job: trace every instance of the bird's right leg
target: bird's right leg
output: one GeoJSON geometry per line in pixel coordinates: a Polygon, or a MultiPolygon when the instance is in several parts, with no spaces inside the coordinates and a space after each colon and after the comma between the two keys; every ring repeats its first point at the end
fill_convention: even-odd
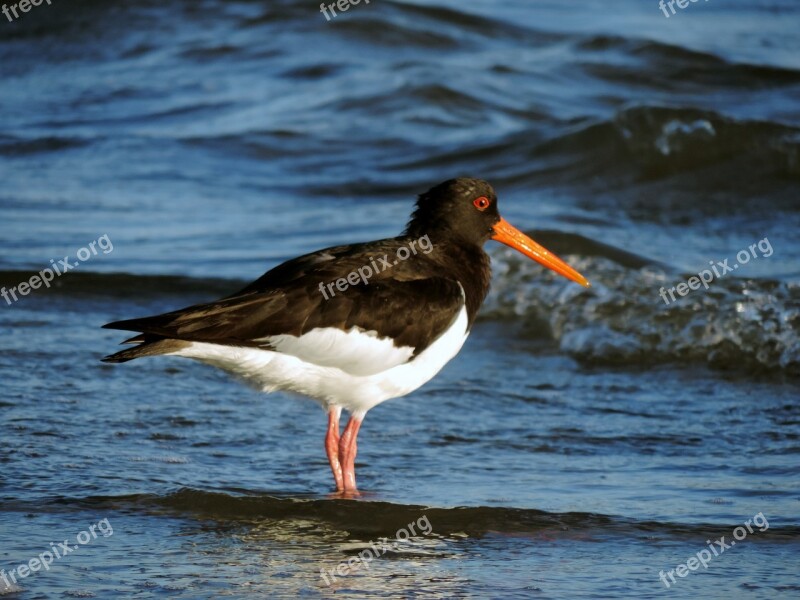
{"type": "Polygon", "coordinates": [[[337,491],[344,491],[344,484],[342,468],[339,457],[339,446],[340,440],[339,421],[341,413],[341,407],[330,407],[328,414],[328,428],[325,441],[325,447],[330,466],[336,483],[337,491]]]}
{"type": "Polygon", "coordinates": [[[365,414],[356,412],[352,414],[348,423],[341,437],[339,453],[339,457],[343,472],[344,492],[351,497],[358,497],[358,493],[355,476],[355,460],[357,452],[357,436],[365,414]]]}

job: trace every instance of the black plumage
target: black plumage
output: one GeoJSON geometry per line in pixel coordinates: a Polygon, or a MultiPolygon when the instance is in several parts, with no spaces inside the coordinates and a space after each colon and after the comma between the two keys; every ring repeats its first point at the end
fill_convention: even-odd
{"type": "Polygon", "coordinates": [[[283,334],[300,336],[316,328],[336,328],[347,331],[355,327],[393,340],[394,345],[411,347],[415,357],[447,330],[465,304],[470,328],[489,289],[491,263],[482,246],[492,235],[494,225],[500,220],[495,192],[487,182],[474,179],[455,179],[444,182],[421,195],[403,236],[379,241],[328,248],[299,257],[277,266],[237,293],[222,299],[155,316],[109,323],[104,327],[142,333],[126,342],[140,344],[104,358],[108,362],[122,362],[139,357],[171,352],[187,341],[271,349],[268,337],[283,334]],[[345,291],[327,286],[366,266],[382,268],[366,281],[348,285],[345,291]],[[486,199],[486,207],[476,210],[476,198],[486,199]]]}

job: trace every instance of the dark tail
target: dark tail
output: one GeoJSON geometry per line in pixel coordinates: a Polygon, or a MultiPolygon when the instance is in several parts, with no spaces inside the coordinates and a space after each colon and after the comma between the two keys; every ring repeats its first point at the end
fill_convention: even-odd
{"type": "Polygon", "coordinates": [[[130,339],[122,343],[141,343],[135,347],[124,350],[102,358],[102,362],[113,363],[120,363],[142,357],[162,355],[172,353],[188,346],[189,342],[171,339],[147,339],[147,335],[144,334],[130,339]]]}

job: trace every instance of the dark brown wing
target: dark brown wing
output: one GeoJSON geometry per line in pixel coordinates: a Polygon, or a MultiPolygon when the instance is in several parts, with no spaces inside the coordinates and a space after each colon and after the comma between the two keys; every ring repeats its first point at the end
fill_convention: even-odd
{"type": "Polygon", "coordinates": [[[317,328],[336,328],[346,332],[354,328],[375,333],[381,338],[391,338],[397,347],[412,347],[414,355],[419,354],[448,329],[464,305],[464,294],[458,282],[443,275],[442,271],[423,254],[414,255],[403,261],[396,261],[396,250],[406,242],[399,238],[355,246],[335,247],[303,256],[278,266],[236,294],[215,302],[197,305],[157,316],[109,323],[104,327],[145,333],[144,341],[167,339],[270,348],[269,337],[283,334],[298,336],[317,328]],[[338,289],[335,282],[366,267],[381,268],[364,283],[349,284],[344,292],[338,289]]]}

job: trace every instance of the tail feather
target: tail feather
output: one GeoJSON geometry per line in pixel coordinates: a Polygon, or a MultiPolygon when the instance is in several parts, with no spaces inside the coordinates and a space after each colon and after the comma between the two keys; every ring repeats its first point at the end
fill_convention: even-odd
{"type": "Polygon", "coordinates": [[[141,344],[133,348],[126,349],[102,358],[102,362],[113,363],[120,363],[142,357],[170,354],[189,346],[190,342],[172,339],[159,339],[147,341],[140,339],[143,336],[137,336],[127,341],[133,343],[133,340],[141,341],[141,344]]]}

